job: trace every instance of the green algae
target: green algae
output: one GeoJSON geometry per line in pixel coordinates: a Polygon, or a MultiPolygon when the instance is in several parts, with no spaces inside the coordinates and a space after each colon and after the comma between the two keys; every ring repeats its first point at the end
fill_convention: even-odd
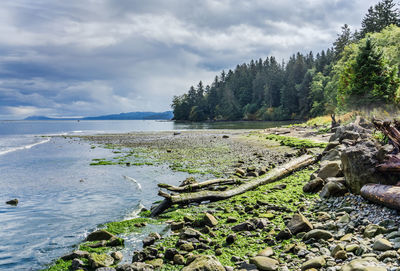
{"type": "MultiPolygon", "coordinates": [[[[201,219],[205,211],[212,211],[214,216],[218,219],[219,223],[216,227],[211,229],[211,233],[203,234],[205,238],[209,238],[217,244],[216,247],[203,251],[194,251],[193,254],[202,254],[215,255],[215,250],[218,246],[222,250],[222,255],[216,256],[223,265],[235,266],[231,256],[237,256],[243,258],[248,258],[257,254],[258,252],[266,247],[266,241],[273,240],[278,231],[285,228],[285,219],[291,216],[302,207],[305,200],[314,198],[316,195],[305,195],[302,191],[302,187],[309,179],[312,169],[306,169],[295,173],[285,178],[278,182],[268,184],[261,186],[256,189],[225,200],[197,206],[193,206],[182,208],[175,206],[159,216],[159,219],[166,220],[182,221],[185,216],[189,216],[197,221],[201,219]],[[237,238],[234,244],[228,245],[226,242],[226,236],[232,233],[231,227],[255,217],[266,217],[271,222],[269,226],[262,231],[256,232],[249,236],[236,233],[237,238]],[[285,208],[286,211],[274,211],[262,206],[262,202],[285,208]],[[287,185],[285,189],[279,190],[272,189],[278,183],[283,183],[287,185]],[[227,223],[228,217],[237,219],[236,223],[227,223]],[[246,207],[250,207],[254,208],[246,212],[246,207]]],[[[161,241],[157,246],[165,248],[174,247],[178,237],[174,235],[161,239],[161,241]]],[[[280,241],[280,246],[273,250],[279,255],[283,251],[285,246],[291,243],[296,243],[300,241],[298,238],[294,237],[289,240],[280,241]]]]}
{"type": "Polygon", "coordinates": [[[71,260],[67,261],[61,260],[63,259],[58,259],[55,263],[48,268],[46,269],[41,270],[44,271],[68,271],[70,270],[72,261],[71,260]]]}
{"type": "Polygon", "coordinates": [[[292,137],[279,135],[270,134],[265,137],[265,138],[269,140],[272,140],[279,141],[281,145],[287,146],[299,149],[304,148],[325,148],[328,144],[324,142],[316,142],[311,140],[292,137]]]}
{"type": "Polygon", "coordinates": [[[116,222],[112,222],[105,224],[105,230],[111,233],[116,235],[124,233],[139,232],[142,230],[143,226],[139,224],[148,223],[154,224],[158,224],[161,222],[156,221],[156,220],[144,217],[139,217],[133,219],[116,222]]]}

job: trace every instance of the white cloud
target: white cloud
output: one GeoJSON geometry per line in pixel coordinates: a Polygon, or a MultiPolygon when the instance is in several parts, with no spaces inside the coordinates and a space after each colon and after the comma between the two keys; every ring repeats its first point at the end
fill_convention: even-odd
{"type": "Polygon", "coordinates": [[[295,52],[317,51],[330,47],[342,25],[359,26],[363,15],[375,1],[315,0],[294,1],[286,0],[276,1],[262,0],[242,1],[220,0],[207,0],[198,2],[177,0],[159,1],[119,0],[55,1],[5,0],[0,3],[0,89],[0,115],[14,117],[26,114],[77,115],[94,115],[143,110],[168,110],[173,95],[182,94],[201,80],[208,84],[223,69],[233,68],[238,64],[273,54],[279,59],[288,57],[295,52]]]}

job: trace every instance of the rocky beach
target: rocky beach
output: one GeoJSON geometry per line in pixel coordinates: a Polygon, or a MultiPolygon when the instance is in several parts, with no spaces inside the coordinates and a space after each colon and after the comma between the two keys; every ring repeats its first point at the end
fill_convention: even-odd
{"type": "Polygon", "coordinates": [[[137,218],[102,225],[72,252],[58,260],[47,270],[186,270],[345,270],[399,270],[400,235],[398,211],[370,202],[360,195],[360,188],[367,183],[382,183],[390,185],[398,183],[395,175],[377,171],[376,166],[382,163],[393,150],[392,146],[381,141],[371,123],[361,118],[356,118],[354,122],[334,128],[333,132],[316,127],[294,126],[254,131],[230,130],[114,134],[80,137],[97,147],[111,148],[116,156],[111,159],[95,158],[91,166],[105,166],[118,163],[122,166],[153,165],[167,165],[173,170],[199,174],[208,180],[218,178],[216,182],[204,188],[196,188],[200,184],[193,177],[182,181],[181,188],[185,191],[168,191],[169,187],[160,180],[162,190],[159,194],[168,201],[175,195],[193,195],[197,192],[218,191],[222,193],[258,180],[267,180],[255,188],[222,200],[174,204],[170,203],[169,208],[154,216],[154,209],[161,201],[142,209],[137,218]],[[300,169],[288,172],[277,180],[267,181],[270,175],[283,169],[288,170],[288,163],[306,156],[314,157],[312,161],[300,169]],[[143,235],[142,245],[123,258],[121,251],[124,245],[124,238],[131,235],[143,235]],[[228,182],[218,180],[234,180],[228,182]]]}

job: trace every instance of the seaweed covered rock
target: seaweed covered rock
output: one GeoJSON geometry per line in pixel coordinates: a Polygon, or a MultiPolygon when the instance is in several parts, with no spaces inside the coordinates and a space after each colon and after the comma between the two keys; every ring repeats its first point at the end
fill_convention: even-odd
{"type": "Polygon", "coordinates": [[[215,256],[206,255],[202,255],[200,256],[199,256],[187,266],[182,269],[182,271],[225,271],[225,269],[223,265],[219,262],[215,256]]]}
{"type": "Polygon", "coordinates": [[[107,241],[115,237],[117,237],[105,230],[99,230],[89,234],[86,239],[86,241],[100,241],[105,240],[107,241]]]}
{"type": "Polygon", "coordinates": [[[93,268],[106,267],[110,266],[114,263],[114,259],[110,256],[106,254],[99,254],[93,253],[89,255],[89,262],[91,267],[93,268]]]}
{"type": "Polygon", "coordinates": [[[152,266],[152,265],[141,262],[134,262],[131,264],[125,264],[120,266],[115,270],[120,271],[152,271],[154,270],[152,266]]]}

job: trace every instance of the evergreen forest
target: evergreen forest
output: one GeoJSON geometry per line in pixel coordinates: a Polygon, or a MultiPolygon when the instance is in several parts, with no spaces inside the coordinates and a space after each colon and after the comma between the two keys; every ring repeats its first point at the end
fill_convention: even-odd
{"type": "Polygon", "coordinates": [[[173,97],[172,106],[175,120],[191,121],[224,120],[284,120],[305,119],[331,113],[353,110],[361,110],[379,106],[395,106],[399,104],[400,94],[399,68],[400,64],[400,16],[398,5],[391,0],[383,0],[368,9],[361,23],[361,29],[352,31],[347,24],[343,25],[341,30],[331,48],[316,53],[310,52],[305,54],[298,52],[294,54],[286,61],[281,61],[272,56],[265,59],[252,60],[248,63],[237,65],[235,69],[221,72],[210,85],[205,85],[200,81],[197,85],[191,87],[185,94],[173,97]]]}

